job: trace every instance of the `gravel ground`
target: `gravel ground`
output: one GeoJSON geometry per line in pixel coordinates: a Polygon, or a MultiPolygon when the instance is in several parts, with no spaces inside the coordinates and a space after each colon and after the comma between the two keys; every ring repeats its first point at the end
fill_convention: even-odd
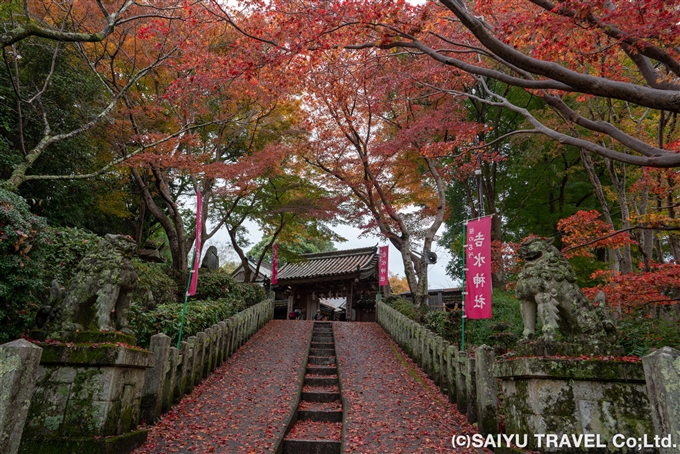
{"type": "Polygon", "coordinates": [[[286,419],[292,412],[300,382],[302,364],[311,335],[313,324],[310,320],[294,322],[275,320],[268,323],[231,357],[170,411],[164,415],[158,423],[151,427],[147,443],[137,450],[135,454],[162,453],[264,453],[271,452],[275,441],[282,436],[286,419]]]}

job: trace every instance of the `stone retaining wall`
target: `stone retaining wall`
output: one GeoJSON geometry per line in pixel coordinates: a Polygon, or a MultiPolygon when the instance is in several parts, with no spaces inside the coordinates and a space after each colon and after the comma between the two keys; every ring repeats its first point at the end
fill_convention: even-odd
{"type": "Polygon", "coordinates": [[[41,348],[22,340],[0,346],[0,382],[8,393],[0,393],[0,444],[3,453],[13,454],[19,452],[35,454],[89,452],[124,454],[131,451],[146,440],[146,431],[136,428],[140,422],[153,423],[230,356],[273,317],[273,300],[267,300],[243,311],[181,342],[179,349],[170,345],[170,338],[162,333],[152,337],[149,351],[120,342],[94,343],[68,343],[46,344],[41,348]]]}

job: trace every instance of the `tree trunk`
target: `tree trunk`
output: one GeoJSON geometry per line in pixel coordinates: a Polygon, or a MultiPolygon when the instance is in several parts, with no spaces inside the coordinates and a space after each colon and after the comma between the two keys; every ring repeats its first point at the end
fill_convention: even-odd
{"type": "MultiPolygon", "coordinates": [[[[621,169],[621,178],[617,173],[614,167],[614,162],[609,159],[605,158],[605,163],[617,193],[617,198],[621,209],[622,227],[623,229],[630,228],[630,212],[626,192],[626,181],[625,164],[620,163],[621,169]]],[[[620,263],[620,271],[624,274],[628,274],[633,272],[633,268],[631,250],[629,244],[621,248],[622,259],[620,263]]]]}
{"type": "MultiPolygon", "coordinates": [[[[589,151],[582,149],[580,151],[581,159],[587,174],[595,192],[597,198],[601,205],[605,219],[610,225],[613,230],[615,228],[604,192],[599,178],[595,170],[589,151]]],[[[622,252],[618,249],[612,249],[615,257],[614,268],[615,271],[620,271],[624,258],[622,252]]]]}
{"type": "Polygon", "coordinates": [[[136,169],[131,169],[132,174],[141,191],[142,196],[147,208],[151,214],[162,226],[167,236],[172,259],[173,277],[182,293],[187,281],[188,267],[187,251],[185,245],[185,232],[181,216],[173,199],[170,193],[169,188],[161,172],[157,169],[152,169],[156,183],[156,187],[165,202],[167,213],[162,210],[155,202],[148,187],[143,180],[140,174],[136,169]]]}

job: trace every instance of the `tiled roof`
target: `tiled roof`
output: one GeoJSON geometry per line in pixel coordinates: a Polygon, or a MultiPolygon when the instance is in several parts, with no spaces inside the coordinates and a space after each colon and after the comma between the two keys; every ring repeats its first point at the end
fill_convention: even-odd
{"type": "Polygon", "coordinates": [[[332,277],[356,274],[359,270],[363,278],[372,273],[376,268],[378,258],[376,246],[367,248],[302,255],[302,260],[294,263],[288,263],[278,271],[278,281],[288,280],[332,277]]]}

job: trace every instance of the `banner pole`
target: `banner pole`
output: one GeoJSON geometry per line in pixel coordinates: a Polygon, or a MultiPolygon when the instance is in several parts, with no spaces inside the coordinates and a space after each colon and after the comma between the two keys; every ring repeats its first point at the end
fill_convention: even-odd
{"type": "Polygon", "coordinates": [[[189,270],[186,289],[185,293],[185,297],[183,307],[179,332],[179,335],[177,345],[177,349],[180,349],[180,345],[182,337],[184,321],[185,319],[185,314],[187,306],[187,302],[189,294],[190,283],[191,281],[192,273],[194,273],[193,264],[195,259],[196,253],[196,248],[194,248],[194,252],[193,254],[191,263],[192,263],[191,269],[189,270]]]}
{"type": "Polygon", "coordinates": [[[462,295],[461,306],[462,314],[461,318],[462,326],[461,347],[461,351],[465,352],[465,300],[467,295],[466,282],[466,263],[467,241],[467,221],[463,225],[463,235],[462,268],[463,273],[462,280],[462,286],[461,297],[462,295]]]}

